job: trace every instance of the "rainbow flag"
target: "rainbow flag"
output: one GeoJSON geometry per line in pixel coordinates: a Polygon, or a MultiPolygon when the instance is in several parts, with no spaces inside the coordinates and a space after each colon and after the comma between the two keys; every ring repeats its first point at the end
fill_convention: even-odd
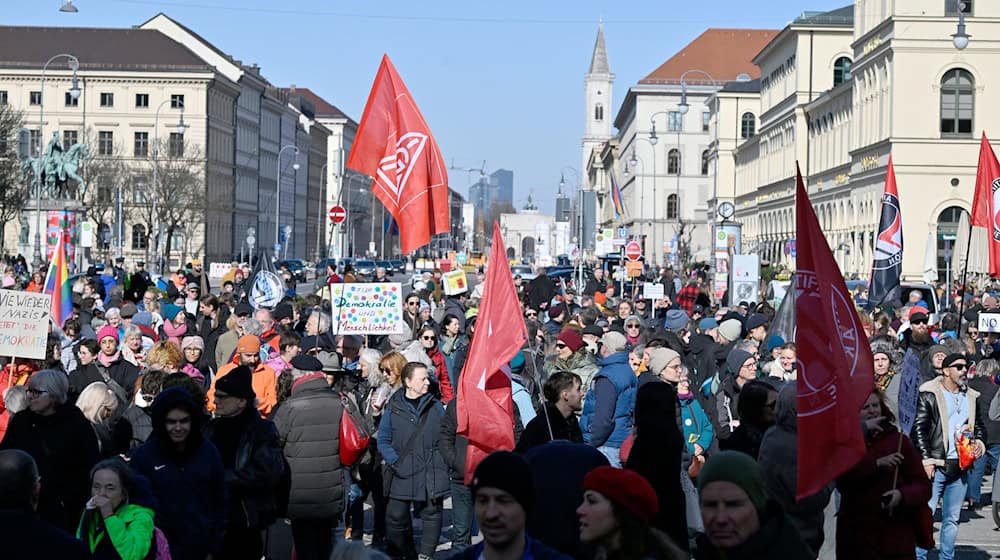
{"type": "Polygon", "coordinates": [[[52,321],[61,328],[64,323],[72,314],[72,297],[65,247],[65,239],[61,234],[48,271],[45,283],[44,293],[51,295],[52,299],[50,312],[52,321]]]}
{"type": "Polygon", "coordinates": [[[612,170],[609,173],[611,185],[611,198],[615,214],[617,220],[621,221],[625,212],[622,195],[620,187],[612,170]]]}

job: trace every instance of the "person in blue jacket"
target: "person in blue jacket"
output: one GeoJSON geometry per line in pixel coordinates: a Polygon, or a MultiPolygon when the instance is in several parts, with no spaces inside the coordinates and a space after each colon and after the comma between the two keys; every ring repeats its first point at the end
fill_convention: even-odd
{"type": "Polygon", "coordinates": [[[601,338],[601,351],[603,358],[597,363],[601,370],[594,376],[591,386],[586,395],[580,424],[585,442],[601,451],[608,459],[611,465],[617,467],[621,467],[620,448],[632,430],[635,402],[638,380],[628,362],[627,341],[624,335],[614,331],[610,331],[601,338]]]}
{"type": "Polygon", "coordinates": [[[714,438],[714,428],[707,414],[691,390],[688,374],[684,373],[678,384],[677,393],[681,410],[683,431],[686,445],[693,461],[704,461],[705,453],[710,447],[714,438]]]}
{"type": "Polygon", "coordinates": [[[205,418],[203,409],[184,388],[177,386],[165,390],[158,394],[152,405],[152,434],[147,442],[132,452],[130,466],[137,473],[149,479],[158,505],[156,524],[165,534],[169,543],[171,556],[175,560],[205,560],[208,556],[221,557],[227,518],[227,497],[224,467],[218,451],[202,434],[202,425],[205,418]]]}

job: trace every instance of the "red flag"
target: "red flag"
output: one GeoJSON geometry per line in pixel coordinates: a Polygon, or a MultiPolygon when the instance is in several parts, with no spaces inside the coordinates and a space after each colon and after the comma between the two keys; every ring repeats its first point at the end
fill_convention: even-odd
{"type": "Polygon", "coordinates": [[[797,324],[796,341],[799,359],[797,384],[798,422],[798,464],[797,497],[801,499],[815,493],[858,462],[866,451],[859,417],[860,409],[874,386],[873,357],[855,307],[809,200],[800,173],[797,168],[796,220],[797,252],[796,293],[795,297],[797,324]]]}
{"type": "Polygon", "coordinates": [[[498,224],[494,223],[493,238],[485,281],[485,286],[474,335],[459,382],[457,412],[458,420],[458,434],[466,436],[469,440],[466,463],[465,483],[470,484],[475,468],[491,452],[499,450],[512,450],[515,444],[513,430],[513,404],[509,362],[527,341],[527,333],[506,255],[505,247],[498,224]]]}
{"type": "Polygon", "coordinates": [[[401,250],[405,254],[429,243],[432,235],[450,231],[448,184],[446,167],[439,148],[405,84],[386,55],[384,55],[367,102],[346,167],[373,177],[372,190],[399,225],[401,250]]]}
{"type": "Polygon", "coordinates": [[[973,199],[971,225],[985,227],[989,233],[989,248],[990,276],[995,278],[1000,276],[1000,214],[1000,163],[985,133],[983,131],[979,157],[976,182],[973,199]]]}

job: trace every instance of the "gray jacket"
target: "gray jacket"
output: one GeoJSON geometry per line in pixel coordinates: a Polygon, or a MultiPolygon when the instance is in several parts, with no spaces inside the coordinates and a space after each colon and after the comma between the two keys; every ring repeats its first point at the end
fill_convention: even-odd
{"type": "Polygon", "coordinates": [[[295,382],[290,397],[274,409],[272,419],[278,430],[285,457],[289,464],[291,475],[291,486],[287,511],[289,519],[323,519],[339,516],[344,509],[343,467],[340,460],[339,447],[340,424],[343,408],[340,397],[331,390],[325,378],[314,378],[295,382]]]}
{"type": "Polygon", "coordinates": [[[422,396],[414,407],[405,397],[405,391],[401,390],[392,395],[383,412],[378,434],[378,448],[390,470],[385,476],[392,476],[389,497],[401,500],[424,501],[441,497],[448,493],[449,486],[448,470],[439,447],[440,430],[444,414],[444,407],[429,393],[422,396]],[[424,414],[428,416],[410,451],[401,456],[424,414]]]}

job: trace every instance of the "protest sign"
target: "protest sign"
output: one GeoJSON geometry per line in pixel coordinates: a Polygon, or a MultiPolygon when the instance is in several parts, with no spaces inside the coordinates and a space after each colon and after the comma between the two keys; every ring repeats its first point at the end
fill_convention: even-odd
{"type": "Polygon", "coordinates": [[[664,298],[664,288],[663,284],[647,282],[643,284],[643,299],[654,300],[658,300],[664,298]]]}
{"type": "Polygon", "coordinates": [[[38,359],[45,358],[52,295],[8,290],[0,290],[0,355],[14,357],[38,359]]]}
{"type": "Polygon", "coordinates": [[[920,379],[920,356],[912,349],[908,349],[903,361],[902,370],[898,375],[902,375],[898,398],[898,418],[901,431],[908,435],[911,431],[915,419],[920,379]]]}
{"type": "Polygon", "coordinates": [[[444,273],[442,276],[444,293],[449,296],[466,292],[468,289],[468,284],[465,270],[459,269],[454,271],[444,273]]]}
{"type": "Polygon", "coordinates": [[[979,332],[992,333],[1000,332],[1000,313],[992,313],[984,312],[979,314],[978,323],[979,332]]]}
{"type": "Polygon", "coordinates": [[[401,285],[397,283],[342,283],[331,285],[331,299],[334,312],[333,334],[384,335],[407,332],[407,326],[403,319],[401,285]]]}
{"type": "Polygon", "coordinates": [[[231,263],[227,262],[211,262],[209,268],[209,278],[221,278],[228,272],[232,269],[231,263]]]}

